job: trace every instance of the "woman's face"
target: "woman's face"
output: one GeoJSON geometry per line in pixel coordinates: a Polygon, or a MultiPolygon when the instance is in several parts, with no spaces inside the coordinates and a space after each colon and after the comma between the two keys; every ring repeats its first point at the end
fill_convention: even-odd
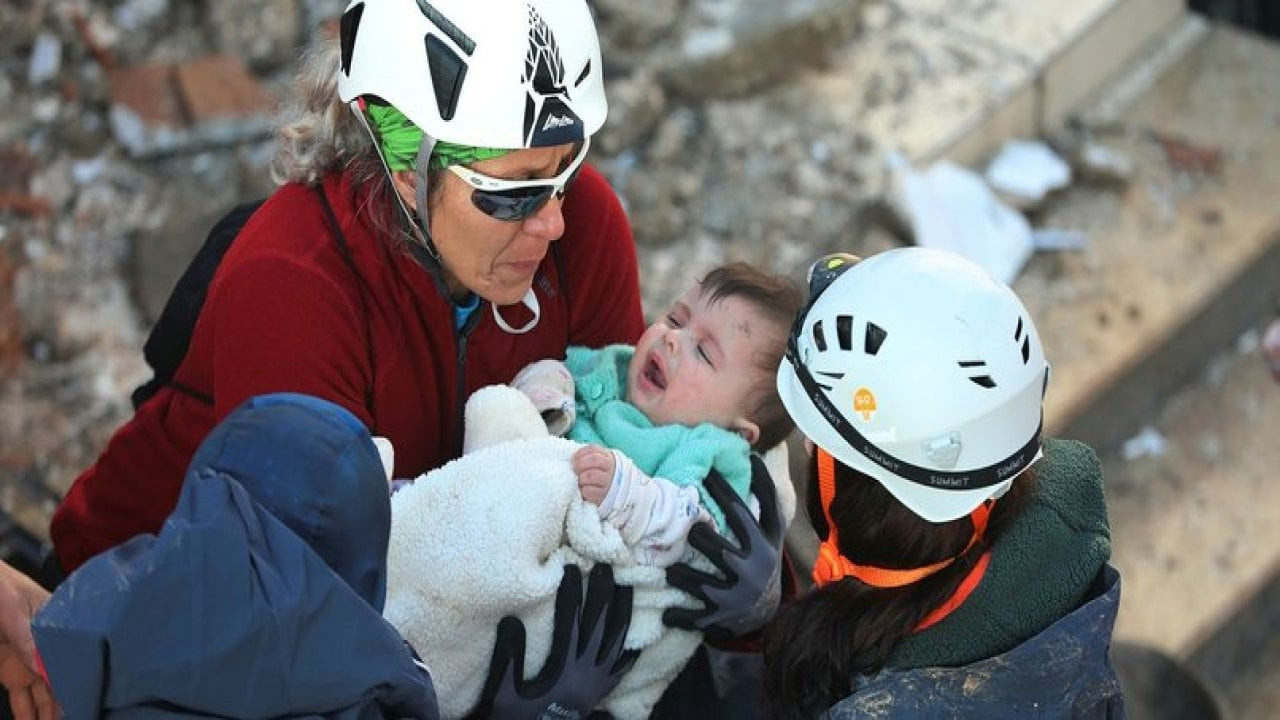
{"type": "MultiPolygon", "coordinates": [[[[456,299],[463,299],[470,292],[500,306],[519,302],[530,287],[535,273],[551,243],[562,235],[564,226],[560,200],[553,196],[536,212],[520,221],[504,221],[491,218],[472,204],[472,187],[451,171],[437,174],[440,184],[439,191],[429,195],[432,240],[439,253],[449,293],[456,299]]],[[[553,177],[573,159],[574,145],[566,145],[518,150],[502,156],[473,163],[467,167],[491,177],[512,180],[524,180],[553,177]]],[[[412,176],[411,172],[402,170],[397,187],[405,198],[404,175],[412,176]]],[[[410,187],[406,200],[412,208],[416,204],[410,187]]]]}

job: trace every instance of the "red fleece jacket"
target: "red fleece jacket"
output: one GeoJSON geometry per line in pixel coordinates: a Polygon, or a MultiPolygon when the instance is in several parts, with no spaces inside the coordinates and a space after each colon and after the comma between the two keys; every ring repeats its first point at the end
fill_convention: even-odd
{"type": "MultiPolygon", "coordinates": [[[[59,562],[68,573],[96,554],[142,532],[156,532],[175,504],[185,470],[198,445],[218,420],[253,395],[287,391],[313,394],[345,406],[395,447],[396,477],[412,477],[441,465],[461,453],[461,410],[466,397],[481,386],[507,382],[527,363],[546,357],[563,358],[568,345],[599,346],[635,342],[643,331],[635,249],[630,227],[616,195],[597,171],[587,166],[564,200],[565,233],[544,260],[533,285],[543,311],[538,325],[526,335],[509,335],[496,325],[487,306],[477,309],[478,322],[464,341],[455,330],[453,308],[440,293],[434,278],[405,251],[375,234],[361,192],[342,176],[331,176],[322,184],[347,242],[358,276],[341,256],[314,190],[297,184],[282,187],[252,216],[217,269],[185,359],[175,374],[175,383],[213,399],[213,406],[169,386],[162,389],[116,432],[95,464],[78,477],[54,517],[51,532],[59,562]]],[[[503,309],[509,325],[519,327],[530,317],[522,307],[503,309]]]]}

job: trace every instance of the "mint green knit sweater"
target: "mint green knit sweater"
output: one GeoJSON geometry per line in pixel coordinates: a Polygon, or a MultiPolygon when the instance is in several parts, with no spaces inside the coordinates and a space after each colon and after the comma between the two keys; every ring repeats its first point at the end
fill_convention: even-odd
{"type": "Polygon", "coordinates": [[[698,488],[702,505],[710,512],[721,532],[725,529],[724,515],[703,487],[703,481],[711,469],[718,471],[738,495],[745,498],[749,494],[751,478],[750,447],[741,436],[707,422],[693,427],[678,425],[655,426],[639,409],[626,401],[627,367],[634,353],[634,346],[613,345],[599,350],[580,347],[569,347],[566,363],[575,380],[577,417],[568,437],[579,442],[597,444],[620,451],[634,462],[638,469],[650,476],[666,479],[679,486],[694,486],[698,488]]]}

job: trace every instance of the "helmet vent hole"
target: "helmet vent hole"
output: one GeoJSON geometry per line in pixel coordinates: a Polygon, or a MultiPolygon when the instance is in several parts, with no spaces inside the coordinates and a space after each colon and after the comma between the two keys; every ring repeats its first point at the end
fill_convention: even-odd
{"type": "Polygon", "coordinates": [[[1023,321],[1019,316],[1015,330],[1014,336],[1014,340],[1017,341],[1022,339],[1023,321]]]}
{"type": "Polygon", "coordinates": [[[1021,349],[1021,353],[1024,365],[1029,361],[1029,354],[1030,350],[1029,345],[1029,337],[1023,339],[1021,349]]]}
{"type": "MultiPolygon", "coordinates": [[[[983,388],[992,389],[996,387],[996,383],[990,375],[970,375],[969,380],[983,388]]],[[[975,369],[975,371],[986,366],[985,361],[977,360],[973,361],[959,361],[958,364],[961,368],[975,369]]]]}
{"type": "Polygon", "coordinates": [[[840,315],[836,317],[837,343],[841,350],[849,352],[852,348],[852,333],[853,317],[849,315],[840,315]]]}
{"type": "Polygon", "coordinates": [[[351,65],[354,49],[355,39],[365,6],[363,2],[354,6],[342,15],[340,22],[340,39],[341,65],[343,73],[350,75],[351,65]]]}
{"type": "Polygon", "coordinates": [[[582,84],[590,74],[591,66],[591,62],[589,59],[583,68],[583,69],[575,81],[574,86],[576,87],[582,84]]]}
{"type": "Polygon", "coordinates": [[[823,322],[820,320],[813,325],[812,333],[815,344],[819,352],[825,352],[827,349],[827,345],[823,326],[823,322]]]}
{"type": "Polygon", "coordinates": [[[882,328],[872,323],[868,322],[866,326],[864,341],[864,349],[867,354],[872,355],[876,355],[887,336],[887,332],[882,328]]]}
{"type": "Polygon", "coordinates": [[[467,71],[467,64],[446,44],[435,35],[429,34],[425,36],[425,44],[435,97],[441,118],[447,121],[453,118],[456,108],[462,84],[467,71]]]}

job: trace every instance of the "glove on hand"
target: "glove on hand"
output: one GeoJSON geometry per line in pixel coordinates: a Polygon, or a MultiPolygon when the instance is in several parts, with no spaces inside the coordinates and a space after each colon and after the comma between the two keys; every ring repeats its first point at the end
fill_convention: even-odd
{"type": "Polygon", "coordinates": [[[664,612],[663,621],[669,626],[701,631],[713,639],[728,639],[759,629],[772,615],[780,600],[781,552],[785,531],[773,481],[760,456],[751,454],[752,474],[751,491],[760,502],[760,520],[756,521],[742,498],[735,493],[721,475],[713,470],[706,479],[705,486],[724,513],[728,526],[739,542],[737,546],[705,524],[693,525],[688,536],[688,543],[706,556],[723,577],[697,570],[684,563],[677,563],[667,569],[666,577],[669,584],[704,602],[702,609],[670,608],[664,612]]]}
{"type": "Polygon", "coordinates": [[[576,418],[575,387],[572,376],[564,363],[554,359],[544,359],[528,365],[519,372],[510,385],[528,396],[553,435],[563,436],[573,424],[576,418]]]}
{"type": "Polygon", "coordinates": [[[598,563],[591,569],[584,598],[580,569],[574,565],[567,565],[557,594],[551,649],[543,669],[531,680],[524,680],[525,630],[522,621],[509,616],[500,620],[490,671],[473,718],[545,718],[559,720],[588,717],[593,709],[613,690],[638,657],[640,650],[623,650],[623,642],[630,624],[632,607],[632,588],[614,585],[611,566],[598,563]]]}

